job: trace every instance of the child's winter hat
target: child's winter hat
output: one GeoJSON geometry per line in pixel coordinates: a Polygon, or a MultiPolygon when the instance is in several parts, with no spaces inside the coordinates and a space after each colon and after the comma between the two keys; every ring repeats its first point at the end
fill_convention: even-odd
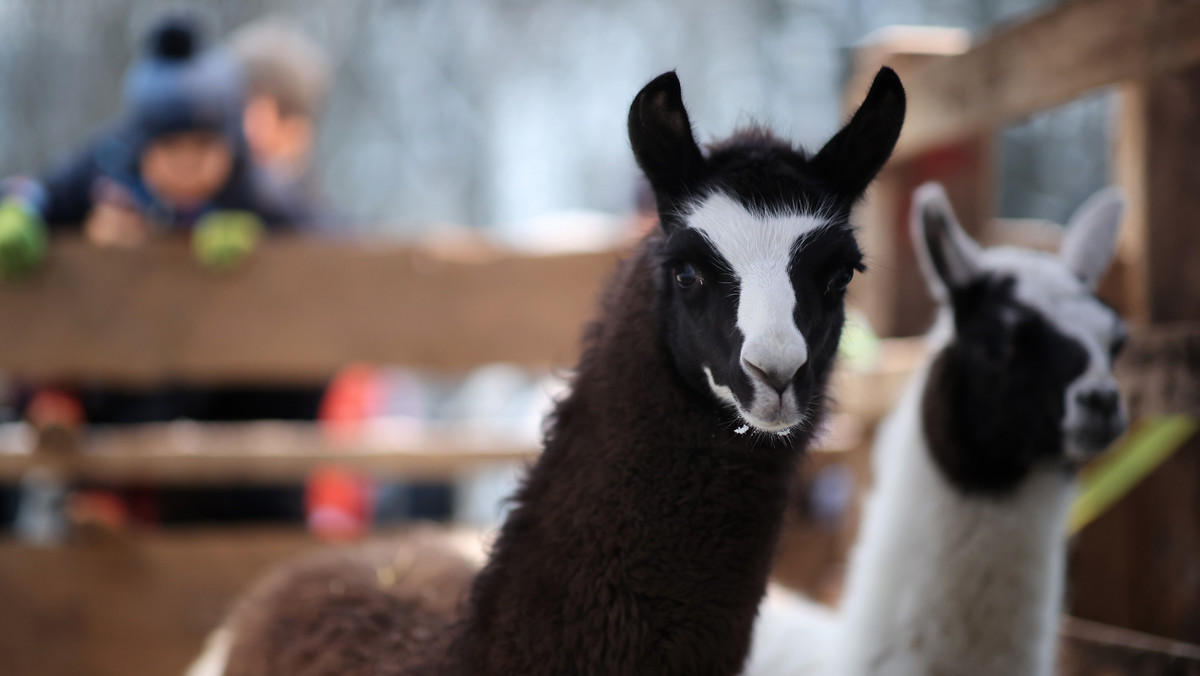
{"type": "Polygon", "coordinates": [[[238,65],[222,48],[209,46],[202,27],[196,18],[185,14],[171,14],[155,22],[144,38],[142,56],[131,65],[125,76],[124,93],[130,134],[138,147],[164,135],[189,131],[212,131],[234,139],[240,138],[244,83],[238,65]]]}

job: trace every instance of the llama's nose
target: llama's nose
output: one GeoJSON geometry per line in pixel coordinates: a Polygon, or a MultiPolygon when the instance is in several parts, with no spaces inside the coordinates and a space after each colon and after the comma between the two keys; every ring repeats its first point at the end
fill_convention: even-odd
{"type": "Polygon", "coordinates": [[[782,329],[749,337],[744,344],[740,353],[740,360],[744,371],[754,379],[772,387],[779,395],[785,392],[796,375],[808,362],[808,352],[806,342],[799,332],[789,325],[786,330],[782,329]]]}
{"type": "Polygon", "coordinates": [[[1101,388],[1080,391],[1075,395],[1079,404],[1092,412],[1105,418],[1111,418],[1117,413],[1119,406],[1119,394],[1115,389],[1107,388],[1101,388]]]}
{"type": "Polygon", "coordinates": [[[769,385],[779,394],[783,394],[787,389],[799,368],[793,368],[789,371],[787,367],[781,368],[766,367],[757,365],[743,356],[742,361],[743,368],[753,377],[769,385]]]}

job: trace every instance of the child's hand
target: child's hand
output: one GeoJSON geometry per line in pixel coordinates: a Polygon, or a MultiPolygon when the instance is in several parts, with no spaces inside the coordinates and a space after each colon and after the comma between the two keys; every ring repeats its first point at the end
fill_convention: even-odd
{"type": "Polygon", "coordinates": [[[84,233],[89,242],[97,246],[123,248],[131,248],[143,245],[150,235],[150,227],[141,214],[133,209],[112,203],[100,202],[94,206],[84,226],[84,233]]]}
{"type": "Polygon", "coordinates": [[[40,216],[18,199],[8,198],[0,202],[0,279],[17,279],[29,275],[38,267],[45,255],[47,245],[45,227],[40,216]]]}
{"type": "Polygon", "coordinates": [[[211,268],[224,270],[236,267],[253,252],[262,236],[263,227],[260,219],[254,214],[244,211],[215,211],[202,217],[193,230],[192,239],[193,252],[200,263],[211,268]]]}

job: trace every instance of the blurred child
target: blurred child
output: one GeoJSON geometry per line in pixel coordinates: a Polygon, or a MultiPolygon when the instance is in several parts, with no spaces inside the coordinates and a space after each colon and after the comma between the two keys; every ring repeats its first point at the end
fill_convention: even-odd
{"type": "Polygon", "coordinates": [[[234,263],[253,248],[262,224],[269,228],[286,227],[308,219],[304,206],[269,188],[250,160],[242,132],[243,77],[236,62],[220,47],[207,47],[199,23],[185,15],[171,15],[154,25],[145,38],[142,56],[127,70],[123,89],[124,109],[117,121],[78,154],[39,180],[17,178],[5,182],[0,210],[0,276],[15,277],[34,270],[45,253],[45,229],[82,229],[90,241],[103,245],[131,246],[143,242],[153,230],[189,230],[201,261],[219,266],[234,263]]]}
{"type": "Polygon", "coordinates": [[[249,23],[236,30],[227,43],[246,74],[247,93],[243,115],[243,128],[253,161],[265,174],[272,186],[288,198],[310,202],[317,199],[317,191],[311,172],[311,159],[315,144],[317,123],[330,87],[330,70],[327,58],[319,46],[295,25],[279,17],[267,17],[249,23]]]}

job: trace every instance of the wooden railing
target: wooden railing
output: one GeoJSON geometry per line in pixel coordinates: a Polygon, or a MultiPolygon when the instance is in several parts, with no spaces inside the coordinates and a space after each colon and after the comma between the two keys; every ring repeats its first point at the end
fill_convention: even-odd
{"type": "Polygon", "coordinates": [[[399,364],[440,371],[462,371],[493,361],[545,368],[573,363],[583,323],[593,312],[599,287],[618,255],[520,256],[479,247],[447,253],[414,249],[284,239],[267,243],[239,269],[220,274],[198,267],[184,242],[160,242],[133,250],[99,250],[79,241],[56,241],[46,267],[30,280],[0,286],[0,372],[41,381],[64,379],[138,385],[168,381],[200,383],[308,383],[326,380],[347,363],[399,364]]]}

